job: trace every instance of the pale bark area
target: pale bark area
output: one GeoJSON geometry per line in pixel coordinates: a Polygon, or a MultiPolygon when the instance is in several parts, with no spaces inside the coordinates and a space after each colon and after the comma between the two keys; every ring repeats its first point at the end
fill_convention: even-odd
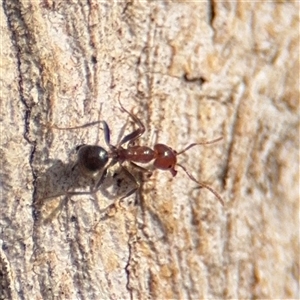
{"type": "Polygon", "coordinates": [[[1,10],[1,151],[2,189],[0,207],[0,299],[122,299],[299,298],[299,105],[299,36],[298,3],[197,3],[139,2],[127,3],[60,1],[4,1],[1,10]],[[208,190],[200,189],[179,169],[175,179],[168,172],[156,171],[148,182],[143,184],[134,205],[135,196],[130,196],[116,211],[103,211],[131,184],[123,180],[116,183],[112,176],[119,166],[113,168],[94,201],[92,195],[73,196],[50,222],[43,224],[43,219],[53,212],[63,197],[37,204],[40,199],[83,184],[70,170],[73,162],[74,147],[83,143],[104,145],[102,130],[96,126],[74,130],[55,130],[48,125],[69,127],[105,119],[111,128],[112,143],[116,144],[122,132],[133,130],[127,115],[119,110],[118,97],[119,91],[122,103],[128,110],[132,109],[145,124],[147,132],[140,140],[141,144],[152,146],[158,141],[179,150],[191,142],[223,137],[223,141],[212,145],[196,147],[178,158],[196,178],[207,183],[220,193],[225,202],[224,208],[208,190]]]}

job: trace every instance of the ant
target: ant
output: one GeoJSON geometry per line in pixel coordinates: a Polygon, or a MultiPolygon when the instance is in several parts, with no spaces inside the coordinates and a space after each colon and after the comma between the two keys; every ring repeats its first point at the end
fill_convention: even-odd
{"type": "Polygon", "coordinates": [[[103,127],[105,143],[109,149],[109,151],[98,145],[81,145],[76,147],[77,153],[77,160],[72,169],[77,166],[83,174],[92,177],[97,178],[99,173],[102,173],[91,192],[67,192],[65,196],[91,194],[97,191],[107,175],[107,170],[118,162],[122,168],[130,179],[137,185],[118,201],[120,201],[134,193],[140,188],[140,183],[128,170],[123,164],[126,161],[135,168],[147,173],[152,174],[150,170],[144,168],[138,165],[153,162],[153,168],[161,170],[169,170],[173,177],[177,175],[176,165],[184,170],[188,177],[193,181],[198,184],[200,188],[205,188],[215,195],[222,205],[224,205],[223,199],[215,190],[205,183],[197,181],[192,174],[189,173],[186,168],[177,162],[177,157],[196,145],[211,144],[220,141],[222,137],[213,140],[190,144],[182,150],[178,152],[166,145],[159,143],[154,145],[153,149],[147,146],[139,146],[133,144],[145,133],[145,126],[138,117],[124,108],[119,99],[118,100],[122,112],[126,112],[138,126],[138,128],[121,139],[119,143],[115,146],[110,143],[110,129],[108,125],[105,121],[97,121],[80,126],[67,128],[53,127],[60,130],[75,129],[86,127],[101,123],[103,127]],[[122,145],[128,143],[126,148],[122,145]]]}

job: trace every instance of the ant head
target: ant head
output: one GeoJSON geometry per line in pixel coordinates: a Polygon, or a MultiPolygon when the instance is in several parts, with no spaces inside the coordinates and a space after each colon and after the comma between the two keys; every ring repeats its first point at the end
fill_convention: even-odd
{"type": "Polygon", "coordinates": [[[176,169],[175,171],[175,166],[177,162],[176,155],[177,155],[176,151],[175,151],[169,147],[163,144],[156,144],[154,147],[155,154],[154,167],[161,170],[169,170],[174,177],[177,173],[176,169]]]}
{"type": "Polygon", "coordinates": [[[81,168],[83,172],[93,175],[103,169],[104,167],[107,163],[109,158],[108,156],[108,152],[103,148],[99,146],[83,145],[81,145],[76,148],[78,152],[77,155],[78,155],[78,159],[77,163],[80,168],[81,168]]]}

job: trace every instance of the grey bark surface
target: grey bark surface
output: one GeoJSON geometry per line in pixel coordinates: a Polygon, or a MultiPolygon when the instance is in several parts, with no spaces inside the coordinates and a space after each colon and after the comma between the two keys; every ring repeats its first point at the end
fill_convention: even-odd
{"type": "MultiPolygon", "coordinates": [[[[299,298],[299,15],[299,2],[258,3],[172,2],[50,1],[4,1],[1,10],[1,183],[0,220],[0,299],[176,299],[299,298]],[[48,198],[69,191],[88,191],[93,184],[92,180],[83,178],[74,165],[76,146],[84,144],[105,145],[101,125],[69,130],[59,130],[54,127],[72,127],[103,119],[110,125],[112,144],[117,144],[121,136],[136,128],[127,114],[121,111],[118,101],[118,95],[125,108],[133,111],[143,121],[147,131],[139,140],[139,144],[152,146],[159,141],[179,151],[192,142],[208,140],[223,136],[222,142],[193,148],[177,158],[191,174],[220,193],[225,203],[223,207],[209,190],[199,189],[180,168],[174,179],[169,172],[155,171],[148,181],[143,182],[138,193],[127,198],[118,206],[112,205],[134,185],[117,164],[111,168],[105,181],[95,195],[60,196],[48,198]]],[[[142,175],[136,170],[131,170],[139,180],[142,175]]]]}

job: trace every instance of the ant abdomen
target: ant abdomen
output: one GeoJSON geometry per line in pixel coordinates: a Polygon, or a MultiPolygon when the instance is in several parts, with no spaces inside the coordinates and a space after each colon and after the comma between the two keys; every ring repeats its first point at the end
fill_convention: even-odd
{"type": "Polygon", "coordinates": [[[77,148],[78,154],[77,152],[78,157],[77,164],[81,171],[88,175],[93,176],[97,175],[105,166],[107,163],[109,158],[108,153],[105,149],[99,146],[93,145],[82,145],[78,147],[77,148]]]}

